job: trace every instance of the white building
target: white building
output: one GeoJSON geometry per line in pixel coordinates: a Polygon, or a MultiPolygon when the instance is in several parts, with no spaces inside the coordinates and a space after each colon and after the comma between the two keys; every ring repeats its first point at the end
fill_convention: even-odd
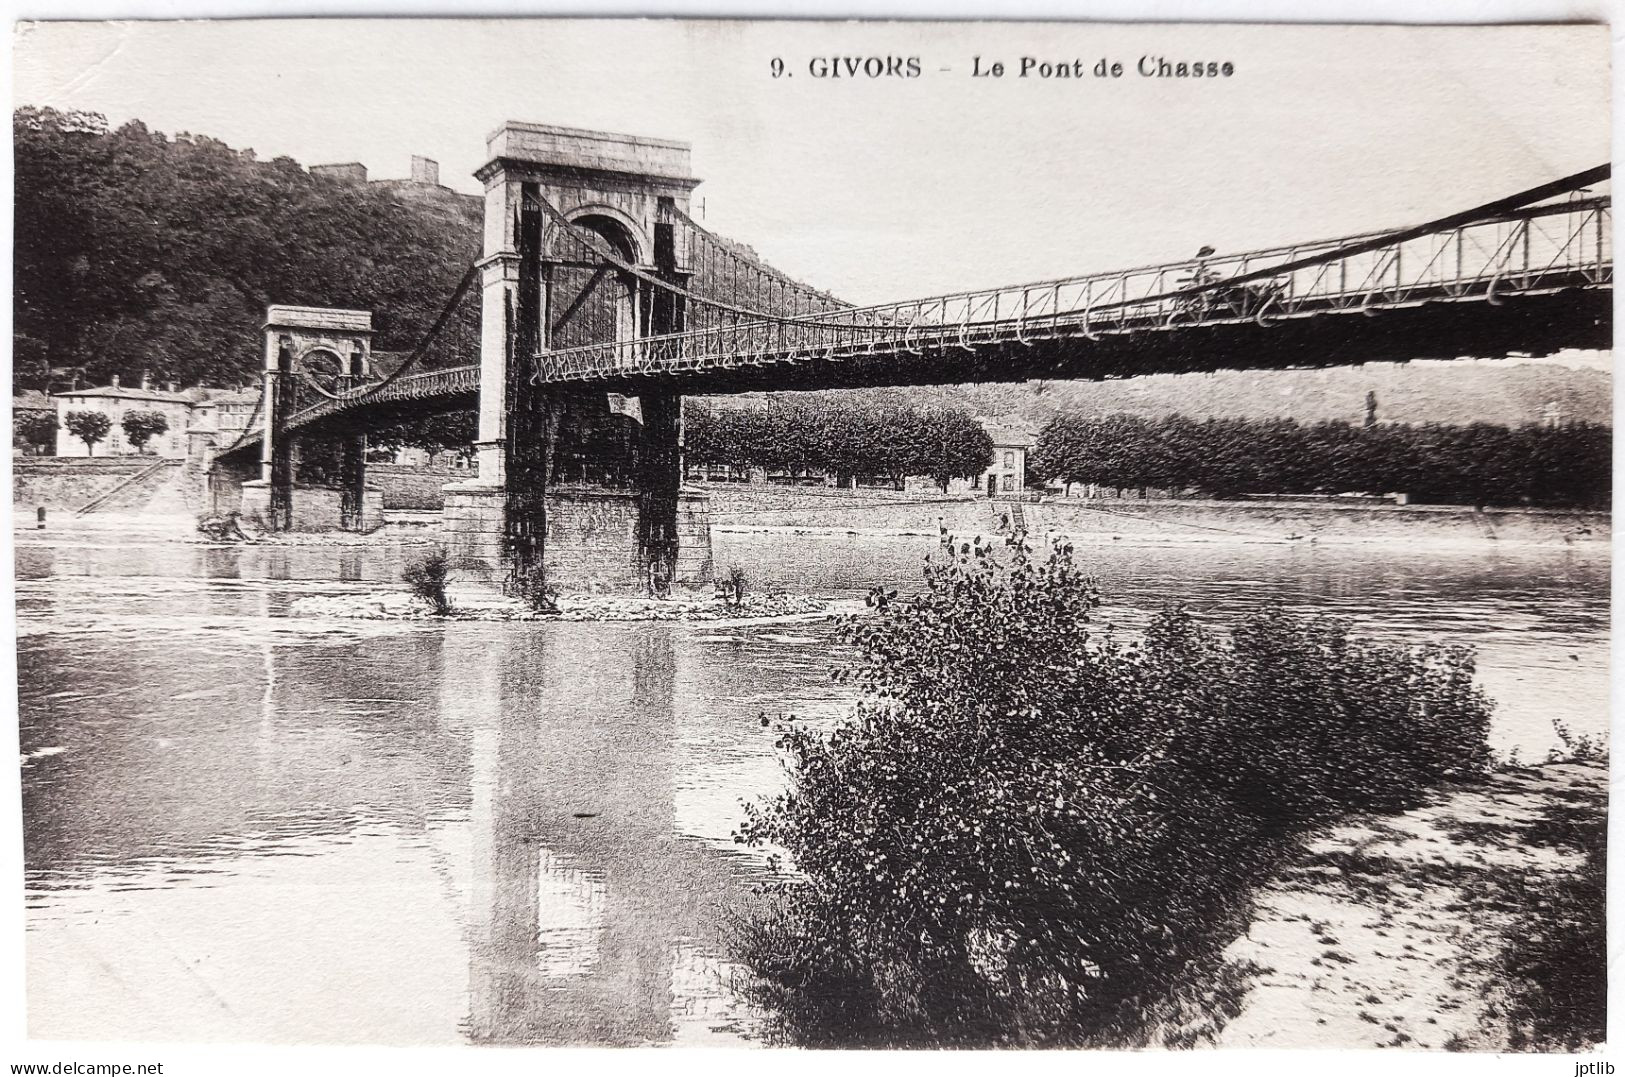
{"type": "Polygon", "coordinates": [[[220,434],[235,438],[253,417],[261,393],[257,386],[240,389],[221,389],[203,386],[180,391],[172,382],[156,389],[145,378],[139,388],[122,387],[116,375],[107,386],[72,390],[51,394],[57,416],[56,455],[65,457],[136,455],[120,422],[131,411],[154,411],[164,416],[169,427],[149,440],[142,451],[144,455],[175,459],[187,457],[190,437],[220,434]],[[67,429],[66,418],[69,412],[97,411],[107,415],[111,425],[105,438],[92,449],[67,429]]]}
{"type": "MultiPolygon", "coordinates": [[[[951,494],[969,494],[991,498],[1010,497],[1024,493],[1027,471],[1027,458],[1037,439],[1033,432],[1018,426],[1006,426],[987,418],[977,417],[975,421],[988,433],[994,448],[993,461],[982,474],[973,479],[955,478],[950,483],[947,492],[951,494]]],[[[922,491],[933,488],[934,480],[910,479],[911,487],[922,491]]]]}
{"type": "Polygon", "coordinates": [[[252,419],[258,425],[259,419],[254,415],[260,401],[261,389],[256,384],[245,388],[227,389],[200,386],[189,391],[192,401],[188,432],[193,433],[223,433],[235,438],[252,419]]]}
{"type": "Polygon", "coordinates": [[[148,410],[162,414],[168,423],[168,429],[152,437],[145,445],[144,454],[167,458],[185,458],[187,451],[187,434],[193,402],[189,393],[177,391],[172,382],[163,389],[152,389],[144,378],[141,388],[122,388],[116,375],[109,386],[70,390],[53,394],[58,420],[56,456],[69,457],[136,455],[137,450],[130,445],[120,422],[130,412],[148,410]],[[92,448],[68,430],[66,419],[70,412],[101,412],[109,418],[110,426],[106,437],[92,448]]]}

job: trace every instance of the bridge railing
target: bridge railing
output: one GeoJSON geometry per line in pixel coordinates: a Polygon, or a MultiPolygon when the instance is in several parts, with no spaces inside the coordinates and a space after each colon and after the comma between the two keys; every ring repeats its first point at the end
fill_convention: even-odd
{"type": "MultiPolygon", "coordinates": [[[[323,399],[292,414],[287,421],[289,427],[301,427],[328,417],[346,412],[358,406],[473,394],[479,393],[480,369],[477,364],[448,367],[400,377],[369,395],[339,396],[323,399]]],[[[231,450],[259,441],[263,434],[263,429],[249,430],[231,446],[231,450]]]]}
{"type": "Polygon", "coordinates": [[[1339,253],[1382,237],[1377,233],[1232,255],[821,313],[808,317],[753,321],[683,333],[591,345],[537,355],[532,379],[539,382],[599,378],[624,373],[653,373],[901,351],[916,354],[1004,341],[1028,344],[1038,340],[1243,321],[1266,322],[1316,313],[1469,298],[1496,300],[1499,295],[1605,283],[1611,280],[1611,201],[1606,195],[1541,205],[1353,253],[1339,253]]]}

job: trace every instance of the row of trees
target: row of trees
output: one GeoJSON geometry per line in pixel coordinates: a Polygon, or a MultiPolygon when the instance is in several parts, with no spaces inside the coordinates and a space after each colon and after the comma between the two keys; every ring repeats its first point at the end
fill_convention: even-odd
{"type": "MultiPolygon", "coordinates": [[[[166,416],[156,410],[140,409],[124,413],[118,422],[128,443],[140,453],[150,440],[168,431],[169,425],[166,416]]],[[[84,442],[90,455],[94,455],[95,445],[105,440],[112,429],[112,421],[107,414],[97,411],[68,411],[64,417],[63,424],[71,435],[84,442]]],[[[53,444],[59,427],[54,414],[40,412],[28,412],[14,417],[14,442],[35,447],[43,447],[53,444]]]]}
{"type": "Polygon", "coordinates": [[[402,448],[418,448],[432,455],[450,452],[467,456],[472,454],[474,442],[477,438],[478,416],[472,409],[445,413],[407,422],[368,433],[369,452],[381,458],[389,458],[402,448]]]}
{"type": "Polygon", "coordinates": [[[690,406],[685,412],[685,455],[690,463],[801,473],[818,470],[845,480],[858,476],[887,478],[899,484],[908,475],[930,475],[945,489],[952,478],[977,476],[993,462],[993,445],[986,431],[966,413],[956,409],[912,405],[891,394],[809,394],[785,399],[775,398],[759,406],[690,406]]]}
{"type": "Polygon", "coordinates": [[[1043,430],[1030,467],[1039,480],[1086,483],[1118,488],[1194,489],[1216,498],[1251,493],[1405,492],[1418,502],[1460,504],[1529,504],[1563,506],[1604,506],[1609,502],[1611,482],[1611,427],[1595,423],[1512,427],[1482,423],[1463,425],[1354,425],[1342,422],[1301,424],[1293,420],[1192,419],[1175,415],[1156,420],[1118,413],[1101,418],[1066,415],[1056,417],[1043,430]]]}
{"type": "Polygon", "coordinates": [[[478,250],[480,205],[477,199],[403,200],[383,185],[358,184],[310,174],[290,158],[262,161],[211,138],[184,134],[170,138],[133,121],[112,130],[100,114],[23,107],[14,112],[15,211],[13,369],[16,388],[50,389],[76,377],[96,384],[115,374],[225,384],[255,370],[265,306],[274,302],[373,310],[379,349],[406,348],[434,318],[478,250]]]}

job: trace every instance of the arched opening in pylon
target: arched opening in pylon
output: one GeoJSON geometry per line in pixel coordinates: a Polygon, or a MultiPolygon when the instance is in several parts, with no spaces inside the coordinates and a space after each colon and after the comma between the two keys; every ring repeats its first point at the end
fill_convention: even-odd
{"type": "Polygon", "coordinates": [[[589,250],[572,237],[558,237],[549,305],[551,350],[632,339],[642,334],[638,297],[639,282],[602,256],[607,253],[625,264],[638,264],[641,255],[635,238],[623,223],[605,214],[588,213],[569,221],[573,229],[585,235],[593,250],[589,250]]]}

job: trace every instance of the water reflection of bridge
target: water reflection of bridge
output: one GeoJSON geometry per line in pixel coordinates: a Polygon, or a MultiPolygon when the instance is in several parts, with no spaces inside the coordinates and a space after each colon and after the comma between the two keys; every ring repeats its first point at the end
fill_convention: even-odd
{"type": "MultiPolygon", "coordinates": [[[[612,626],[538,626],[515,630],[462,624],[340,644],[276,631],[273,617],[265,639],[184,663],[196,682],[220,689],[205,701],[191,699],[197,686],[171,666],[148,678],[157,649],[96,652],[109,683],[141,685],[104,703],[119,720],[95,731],[100,743],[54,760],[53,781],[28,790],[28,866],[33,885],[122,889],[119,901],[161,919],[176,880],[207,878],[211,889],[192,896],[244,931],[206,939],[172,923],[164,934],[177,968],[202,958],[241,1035],[276,1039],[255,1017],[266,988],[234,970],[286,968],[309,940],[245,927],[286,919],[258,904],[287,865],[321,881],[293,901],[302,909],[331,891],[334,923],[300,935],[338,936],[344,945],[303,967],[308,983],[279,981],[277,995],[339,1012],[321,1025],[371,1030],[370,1010],[398,983],[424,984],[417,960],[445,969],[436,940],[379,936],[418,923],[439,938],[460,936],[467,981],[462,1034],[487,1043],[655,1043],[698,1036],[735,1009],[724,983],[717,927],[758,866],[678,829],[677,802],[684,764],[676,698],[683,677],[668,625],[619,632],[612,626]],[[152,739],[149,713],[167,718],[168,748],[152,739]],[[626,660],[603,661],[606,644],[626,660]],[[438,877],[438,897],[421,887],[438,877]]],[[[259,617],[272,597],[262,589],[224,587],[205,602],[259,617]]],[[[164,1017],[169,1035],[187,1035],[183,1005],[164,1017]]],[[[24,701],[29,723],[52,721],[40,701],[24,701]]],[[[231,567],[210,551],[210,571],[228,585],[231,567]]],[[[711,685],[693,684],[680,689],[695,700],[715,693],[711,685]]],[[[434,1040],[457,1032],[449,1026],[409,1033],[434,1040]]],[[[453,980],[444,984],[449,1006],[464,993],[453,980]]],[[[50,742],[83,740],[65,730],[50,742]]]]}
{"type": "MultiPolygon", "coordinates": [[[[623,665],[602,662],[603,639],[536,632],[446,691],[447,712],[500,700],[501,724],[474,735],[470,831],[477,865],[472,906],[488,914],[471,916],[470,978],[471,1034],[485,1041],[617,1044],[664,1042],[673,1038],[677,1010],[702,1018],[711,1004],[726,1009],[720,963],[711,954],[724,908],[740,897],[738,863],[707,844],[677,834],[674,701],[675,669],[671,634],[663,629],[638,634],[623,665]]],[[[448,640],[448,659],[482,642],[448,640]]]]}

